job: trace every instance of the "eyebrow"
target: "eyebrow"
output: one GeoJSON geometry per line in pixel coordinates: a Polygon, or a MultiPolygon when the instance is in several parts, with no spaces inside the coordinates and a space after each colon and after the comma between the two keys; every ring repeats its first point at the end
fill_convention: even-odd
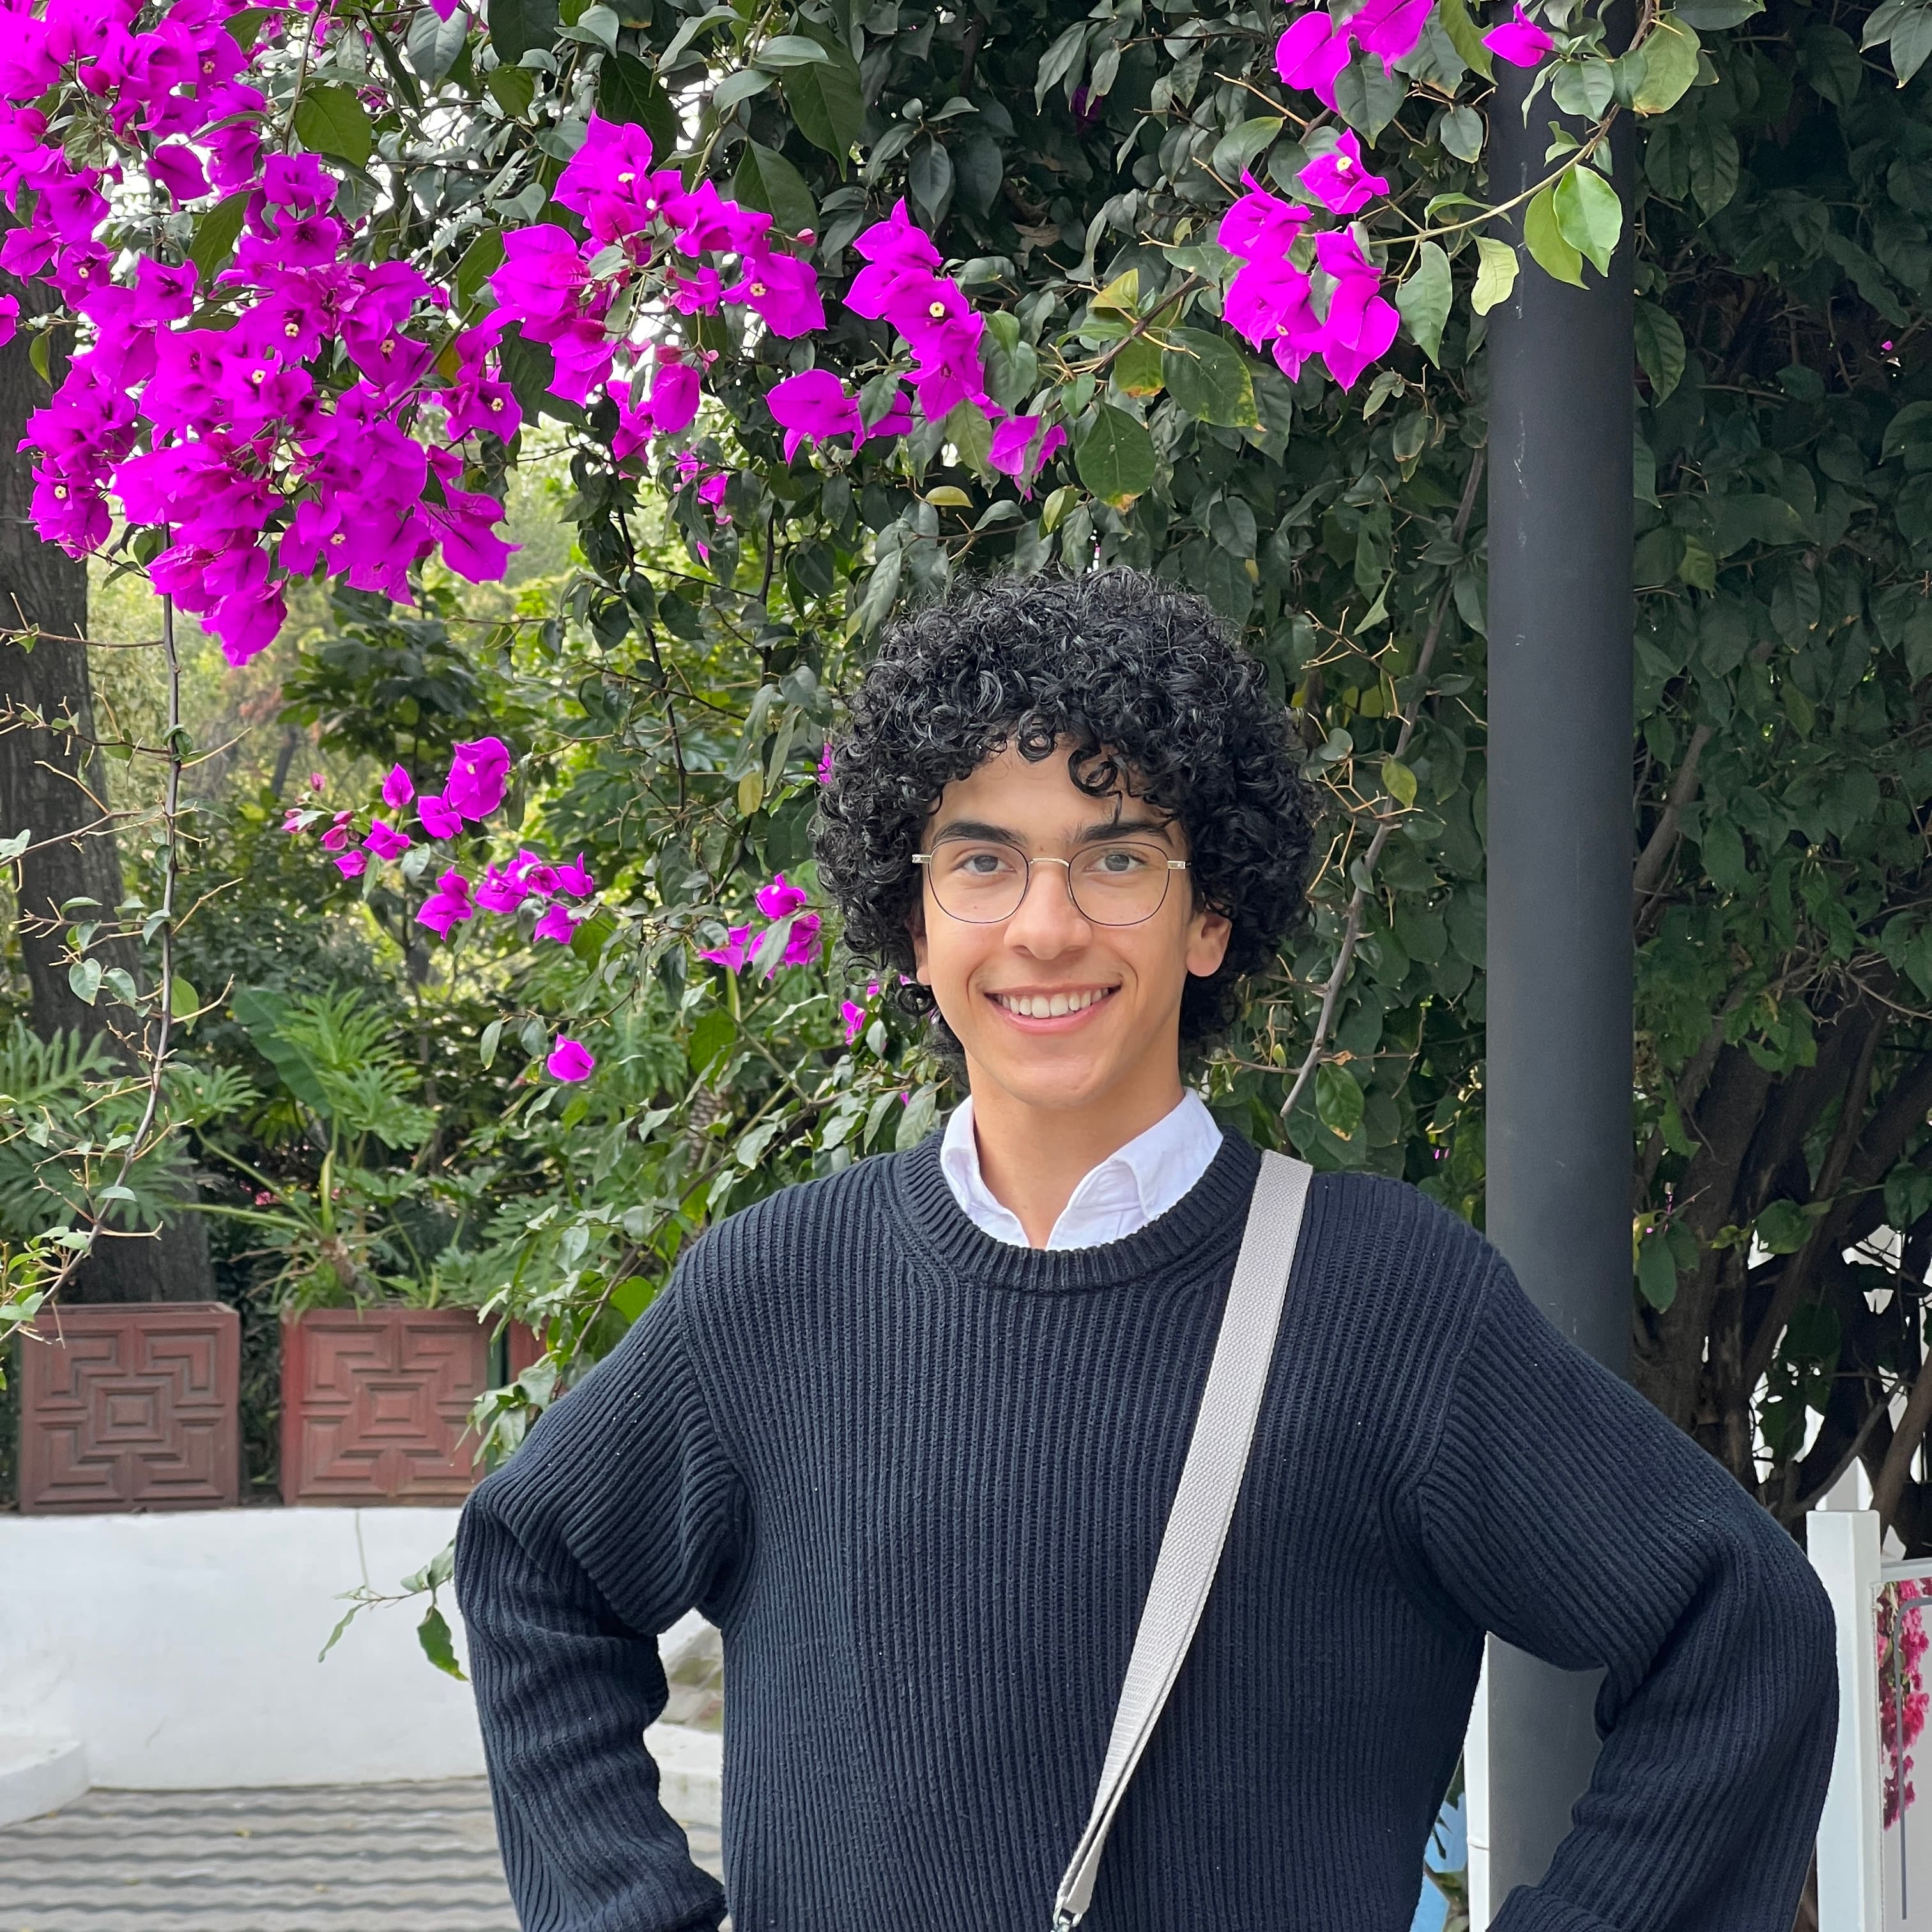
{"type": "MultiPolygon", "coordinates": [[[[1161,820],[1142,815],[1090,824],[1076,833],[1072,842],[1076,848],[1132,835],[1163,837],[1172,820],[1161,820]]],[[[956,818],[940,825],[932,835],[932,844],[949,839],[976,840],[1004,844],[1024,849],[1025,842],[1016,830],[988,822],[956,818]]]]}

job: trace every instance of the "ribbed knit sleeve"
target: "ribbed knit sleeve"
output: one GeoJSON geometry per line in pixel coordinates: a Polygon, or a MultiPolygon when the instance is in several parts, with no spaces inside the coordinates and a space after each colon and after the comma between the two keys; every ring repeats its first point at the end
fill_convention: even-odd
{"type": "Polygon", "coordinates": [[[1492,1922],[1493,1932],[1789,1932],[1831,1762],[1836,1714],[1833,1622],[1827,1600],[1796,1545],[1721,1468],[1630,1388],[1558,1335],[1498,1261],[1493,1264],[1452,1383],[1422,1496],[1424,1546],[1440,1581],[1472,1619],[1561,1668],[1606,1670],[1596,1717],[1604,1742],[1594,1779],[1542,1884],[1514,1892],[1492,1922]]]}
{"type": "Polygon", "coordinates": [[[692,1863],[682,1832],[658,1802],[658,1774],[641,1740],[668,1698],[655,1638],[689,1608],[715,1606],[729,1589],[742,1538],[743,1492],[718,1443],[686,1347],[676,1282],[635,1323],[619,1349],[541,1419],[514,1459],[480,1485],[464,1509],[457,1542],[456,1573],[507,1878],[525,1932],[676,1932],[717,1925],[725,1909],[720,1888],[692,1863]]]}

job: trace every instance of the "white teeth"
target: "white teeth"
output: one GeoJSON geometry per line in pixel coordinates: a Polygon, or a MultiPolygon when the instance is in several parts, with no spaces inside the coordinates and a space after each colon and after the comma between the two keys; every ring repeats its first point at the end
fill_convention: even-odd
{"type": "Polygon", "coordinates": [[[1020,1016],[1042,1018],[1061,1016],[1084,1010],[1103,999],[1109,988],[1050,995],[995,995],[1005,1008],[1020,1016]]]}

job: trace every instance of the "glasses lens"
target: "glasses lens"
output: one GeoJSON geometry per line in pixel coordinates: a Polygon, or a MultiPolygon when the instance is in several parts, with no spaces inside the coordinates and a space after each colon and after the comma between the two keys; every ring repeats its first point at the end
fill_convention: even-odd
{"type": "Polygon", "coordinates": [[[1150,919],[1163,904],[1170,877],[1166,849],[1148,842],[1119,840],[1086,849],[1074,861],[1070,875],[1075,904],[1088,921],[1102,925],[1131,925],[1150,919]]]}
{"type": "Polygon", "coordinates": [[[941,909],[954,918],[971,922],[994,923],[1010,916],[1022,903],[1028,870],[1023,855],[1002,845],[948,841],[940,844],[926,868],[933,893],[941,909]]]}

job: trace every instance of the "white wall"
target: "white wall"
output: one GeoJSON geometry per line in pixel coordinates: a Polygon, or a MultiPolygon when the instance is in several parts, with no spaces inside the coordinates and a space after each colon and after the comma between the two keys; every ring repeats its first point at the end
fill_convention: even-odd
{"type": "MultiPolygon", "coordinates": [[[[0,1520],[0,1620],[8,1653],[0,1667],[0,1733],[79,1740],[94,1785],[154,1790],[383,1781],[480,1774],[482,1749],[469,1687],[430,1667],[414,1635],[420,1604],[363,1612],[323,1664],[316,1657],[344,1606],[334,1599],[365,1580],[386,1593],[436,1553],[454,1532],[454,1509],[263,1509],[0,1520]]],[[[464,1653],[460,1620],[446,1589],[440,1599],[464,1653]]]]}

